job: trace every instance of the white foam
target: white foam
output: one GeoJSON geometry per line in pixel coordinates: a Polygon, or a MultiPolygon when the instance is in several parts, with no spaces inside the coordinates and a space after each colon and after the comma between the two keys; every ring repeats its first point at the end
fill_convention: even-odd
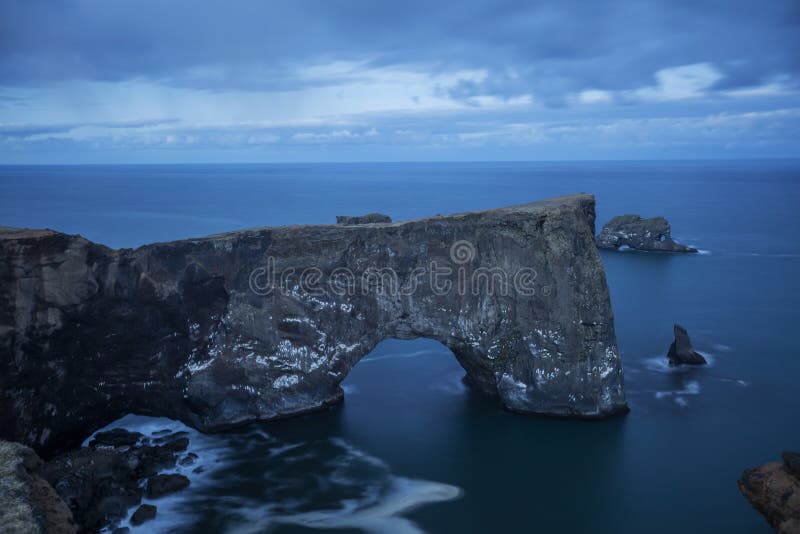
{"type": "MultiPolygon", "coordinates": [[[[144,533],[169,531],[184,523],[188,519],[182,506],[196,491],[212,483],[213,477],[209,476],[221,466],[224,460],[232,451],[221,441],[212,436],[203,434],[175,420],[129,414],[97,431],[100,432],[122,427],[132,432],[139,432],[149,437],[162,430],[169,430],[169,433],[186,432],[189,438],[189,447],[184,454],[191,452],[198,456],[191,465],[183,466],[178,464],[174,467],[160,471],[160,473],[175,473],[184,475],[192,481],[188,489],[157,499],[143,498],[142,504],[154,504],[158,510],[155,518],[137,527],[130,524],[130,518],[136,507],[129,509],[127,517],[114,527],[128,527],[132,533],[139,532],[144,533]],[[201,473],[194,472],[201,467],[201,473]]],[[[94,434],[84,441],[84,447],[93,439],[94,434]]],[[[110,532],[114,529],[106,528],[102,532],[110,532]]]]}
{"type": "Polygon", "coordinates": [[[351,395],[356,394],[359,392],[359,388],[354,384],[342,384],[341,387],[345,394],[347,395],[351,395]]]}
{"type": "MultiPolygon", "coordinates": [[[[320,472],[317,477],[358,488],[358,498],[343,499],[335,509],[308,510],[308,503],[295,502],[290,498],[278,498],[276,502],[266,502],[245,497],[218,495],[214,488],[219,479],[214,473],[241,460],[243,455],[256,454],[263,443],[270,443],[269,456],[284,466],[300,459],[316,458],[317,450],[305,450],[307,443],[284,443],[256,427],[233,439],[226,435],[205,435],[173,419],[128,415],[97,432],[121,427],[151,437],[163,430],[188,433],[190,443],[188,451],[199,456],[191,466],[176,466],[161,473],[181,473],[192,481],[188,489],[155,500],[146,498],[141,502],[157,506],[158,510],[155,518],[137,527],[130,524],[130,517],[137,507],[130,508],[128,516],[115,527],[129,527],[132,533],[186,531],[196,519],[197,508],[211,496],[215,505],[240,518],[241,522],[235,526],[226,525],[226,532],[247,534],[263,532],[281,524],[296,525],[320,529],[358,529],[366,532],[396,534],[421,534],[420,527],[401,515],[419,506],[456,499],[463,494],[457,486],[432,481],[418,480],[393,475],[384,461],[366,453],[341,438],[331,438],[327,441],[341,451],[332,461],[322,465],[333,470],[326,476],[320,472]],[[359,461],[372,466],[381,474],[377,477],[364,479],[352,476],[351,466],[359,461]],[[292,513],[295,508],[302,508],[302,513],[292,513]],[[239,438],[247,439],[243,448],[239,438]],[[202,473],[193,472],[202,466],[202,473]]],[[[256,476],[266,476],[269,484],[275,487],[282,482],[269,473],[257,473],[256,476]]],[[[226,479],[237,475],[225,472],[226,479]]]]}
{"type": "Polygon", "coordinates": [[[706,359],[707,364],[699,366],[683,365],[670,366],[667,354],[641,359],[642,365],[647,369],[654,372],[669,374],[679,374],[691,372],[692,369],[700,369],[714,366],[716,358],[713,354],[696,350],[700,354],[706,359]]]}
{"type": "Polygon", "coordinates": [[[420,534],[424,532],[420,527],[402,515],[422,505],[453,500],[463,495],[462,490],[455,486],[435,482],[398,477],[393,477],[389,491],[372,504],[365,506],[361,503],[353,500],[342,501],[340,509],[322,510],[286,515],[270,515],[270,505],[246,509],[247,523],[230,530],[230,534],[253,534],[262,532],[277,524],[289,524],[318,529],[358,529],[369,533],[404,534],[420,534]]]}
{"type": "Polygon", "coordinates": [[[684,382],[683,388],[679,390],[655,391],[655,399],[662,399],[674,396],[678,398],[683,395],[700,395],[701,389],[699,382],[694,380],[684,382]]]}

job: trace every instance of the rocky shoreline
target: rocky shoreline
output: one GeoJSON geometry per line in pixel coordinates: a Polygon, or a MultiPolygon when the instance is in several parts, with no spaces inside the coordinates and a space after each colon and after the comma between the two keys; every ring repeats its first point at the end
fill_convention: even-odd
{"type": "MultiPolygon", "coordinates": [[[[17,496],[4,491],[1,496],[3,513],[14,517],[0,517],[1,524],[10,525],[8,532],[68,534],[78,532],[98,532],[104,528],[114,529],[135,509],[130,518],[131,525],[138,526],[155,517],[158,506],[151,504],[142,504],[142,498],[157,499],[184,489],[190,485],[190,479],[179,473],[162,473],[179,465],[191,466],[197,456],[187,450],[190,442],[185,432],[160,431],[150,436],[121,429],[97,433],[88,446],[78,448],[43,461],[30,448],[12,442],[0,441],[0,485],[15,485],[17,496]],[[15,508],[10,505],[12,500],[18,503],[15,508]]],[[[113,532],[126,532],[124,527],[113,532]]]]}

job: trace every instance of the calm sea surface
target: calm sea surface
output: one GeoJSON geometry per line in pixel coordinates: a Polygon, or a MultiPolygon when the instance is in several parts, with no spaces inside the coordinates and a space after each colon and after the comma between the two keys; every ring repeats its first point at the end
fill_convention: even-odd
{"type": "MultiPolygon", "coordinates": [[[[676,239],[704,250],[699,255],[604,253],[631,411],[628,416],[594,423],[513,415],[461,385],[462,370],[450,352],[437,342],[386,340],[356,366],[345,382],[345,404],[321,413],[210,436],[193,433],[192,447],[200,456],[201,474],[181,467],[194,480],[188,491],[159,502],[159,516],[142,531],[209,532],[387,532],[391,533],[582,532],[768,532],[772,531],[740,494],[735,483],[743,468],[776,459],[783,449],[800,449],[800,164],[796,161],[672,162],[108,166],[0,167],[0,225],[51,229],[80,234],[111,247],[127,247],[257,226],[333,222],[336,215],[384,211],[396,220],[509,205],[570,193],[591,192],[597,199],[598,228],[612,216],[625,213],[667,216],[676,239]],[[693,369],[668,369],[665,356],[676,320],[686,326],[697,349],[708,356],[711,366],[693,369]]],[[[180,426],[177,422],[130,416],[117,424],[148,431],[180,426]]]]}

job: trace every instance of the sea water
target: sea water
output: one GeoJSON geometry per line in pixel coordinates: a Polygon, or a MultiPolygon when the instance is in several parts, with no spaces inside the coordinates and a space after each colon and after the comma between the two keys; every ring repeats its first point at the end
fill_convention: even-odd
{"type": "MultiPolygon", "coordinates": [[[[769,526],[739,493],[736,482],[744,468],[778,459],[783,449],[800,449],[800,353],[796,333],[800,318],[800,161],[649,161],[643,162],[89,166],[0,166],[0,225],[55,229],[119,248],[259,226],[332,223],[336,215],[384,212],[398,220],[516,204],[568,193],[587,192],[596,195],[598,228],[613,216],[626,213],[667,216],[677,240],[702,250],[696,256],[603,251],[631,411],[627,416],[592,422],[514,415],[462,385],[462,370],[448,349],[431,340],[386,340],[356,366],[344,382],[345,403],[323,412],[214,435],[191,434],[191,448],[200,456],[194,466],[177,468],[192,478],[190,489],[157,502],[158,518],[139,529],[143,532],[387,532],[391,533],[580,532],[771,532],[769,526]],[[665,363],[674,321],[684,325],[709,366],[671,368],[665,363]]],[[[130,416],[114,424],[146,432],[183,427],[175,421],[130,416]]]]}

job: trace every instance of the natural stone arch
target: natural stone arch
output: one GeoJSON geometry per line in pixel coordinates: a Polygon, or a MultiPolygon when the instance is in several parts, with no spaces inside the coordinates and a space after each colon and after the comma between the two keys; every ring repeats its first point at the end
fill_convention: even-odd
{"type": "Polygon", "coordinates": [[[212,431],[255,420],[275,419],[315,409],[342,398],[339,385],[353,366],[383,339],[426,337],[448,346],[479,390],[495,395],[512,411],[600,418],[626,409],[622,374],[605,276],[594,242],[594,199],[588,195],[576,195],[515,207],[394,223],[264,228],[116,251],[70,236],[47,231],[0,232],[4,265],[2,293],[12,304],[0,322],[4,403],[14,402],[20,415],[2,414],[3,435],[48,451],[74,444],[87,432],[128,411],[178,418],[200,429],[212,431]]]}

